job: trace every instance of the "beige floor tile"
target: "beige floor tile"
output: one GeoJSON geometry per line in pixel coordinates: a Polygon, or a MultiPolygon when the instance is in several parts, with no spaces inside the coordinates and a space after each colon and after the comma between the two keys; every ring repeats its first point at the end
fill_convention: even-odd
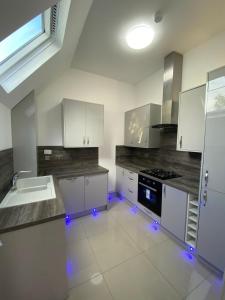
{"type": "Polygon", "coordinates": [[[86,281],[100,273],[100,269],[96,259],[93,252],[87,239],[83,239],[78,241],[72,242],[67,246],[67,275],[69,283],[69,287],[71,288],[86,281]]]}
{"type": "Polygon", "coordinates": [[[65,226],[66,238],[69,243],[74,241],[78,241],[86,238],[86,236],[84,228],[82,225],[82,221],[80,220],[83,218],[81,218],[77,219],[71,220],[71,222],[65,226]]]}
{"type": "Polygon", "coordinates": [[[68,300],[113,300],[108,289],[101,274],[100,276],[95,277],[86,283],[79,286],[70,290],[70,294],[68,300]]]}
{"type": "Polygon", "coordinates": [[[140,250],[126,233],[118,227],[110,230],[103,234],[95,236],[89,239],[89,241],[97,259],[97,261],[102,271],[103,272],[117,265],[131,257],[132,257],[140,253],[140,250]]]}
{"type": "Polygon", "coordinates": [[[222,279],[217,278],[214,276],[209,276],[211,277],[207,280],[205,280],[195,289],[194,289],[186,299],[187,300],[219,300],[223,299],[221,298],[223,283],[222,279]]]}
{"type": "Polygon", "coordinates": [[[186,296],[206,278],[210,276],[210,272],[201,264],[197,261],[195,257],[189,259],[187,255],[185,250],[171,240],[168,240],[151,248],[145,252],[146,256],[149,258],[152,263],[177,290],[184,298],[186,296]]]}
{"type": "Polygon", "coordinates": [[[106,211],[102,212],[100,212],[95,216],[90,215],[83,218],[82,219],[82,224],[85,231],[85,233],[87,237],[91,237],[96,235],[101,234],[107,231],[112,228],[117,226],[117,223],[115,219],[106,211]]]}
{"type": "Polygon", "coordinates": [[[112,295],[115,300],[168,300],[172,300],[181,299],[173,287],[171,287],[161,275],[158,270],[155,269],[145,256],[141,254],[123,263],[109,271],[104,274],[105,279],[112,295]]]}

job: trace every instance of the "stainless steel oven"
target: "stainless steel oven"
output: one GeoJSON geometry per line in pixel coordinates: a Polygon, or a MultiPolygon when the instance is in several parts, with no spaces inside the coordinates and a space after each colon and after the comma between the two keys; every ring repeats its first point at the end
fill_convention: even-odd
{"type": "Polygon", "coordinates": [[[158,216],[161,217],[162,197],[162,183],[158,181],[142,175],[139,175],[138,180],[138,202],[140,203],[149,210],[158,216]]]}

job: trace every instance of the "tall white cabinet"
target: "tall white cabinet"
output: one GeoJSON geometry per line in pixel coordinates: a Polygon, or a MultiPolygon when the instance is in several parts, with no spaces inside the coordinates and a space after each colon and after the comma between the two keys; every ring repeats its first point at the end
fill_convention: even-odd
{"type": "Polygon", "coordinates": [[[203,85],[184,92],[180,93],[179,106],[178,131],[177,140],[177,150],[181,151],[198,152],[203,152],[204,140],[205,118],[205,93],[206,87],[203,85]]]}
{"type": "Polygon", "coordinates": [[[225,239],[224,237],[225,223],[225,143],[224,134],[225,126],[225,67],[209,73],[208,93],[206,107],[206,123],[205,142],[202,168],[201,191],[201,202],[199,226],[198,239],[198,247],[199,255],[222,271],[225,269],[225,239]]]}
{"type": "Polygon", "coordinates": [[[187,201],[187,193],[164,184],[163,186],[162,199],[162,206],[161,225],[181,240],[184,241],[185,239],[186,223],[187,201]]]}
{"type": "Polygon", "coordinates": [[[63,143],[65,148],[80,147],[98,147],[103,144],[104,128],[104,106],[99,104],[91,103],[68,99],[64,99],[62,102],[62,108],[63,130],[63,143]]]}
{"type": "Polygon", "coordinates": [[[160,133],[159,129],[153,129],[152,126],[157,124],[161,122],[161,106],[156,104],[147,104],[147,105],[125,112],[125,125],[124,144],[131,147],[150,148],[155,148],[159,147],[160,141],[160,133]]]}

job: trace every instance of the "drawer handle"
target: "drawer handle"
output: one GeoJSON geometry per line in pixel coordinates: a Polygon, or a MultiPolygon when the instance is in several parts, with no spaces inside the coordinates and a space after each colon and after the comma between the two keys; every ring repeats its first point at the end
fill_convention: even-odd
{"type": "Polygon", "coordinates": [[[132,182],[134,179],[129,177],[128,177],[132,182]]]}
{"type": "Polygon", "coordinates": [[[129,189],[127,190],[131,193],[132,193],[134,192],[129,189]]]}

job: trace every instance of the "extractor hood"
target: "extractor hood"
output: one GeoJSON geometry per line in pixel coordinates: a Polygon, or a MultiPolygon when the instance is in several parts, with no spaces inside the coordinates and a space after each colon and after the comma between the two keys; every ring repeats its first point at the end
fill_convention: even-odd
{"type": "Polygon", "coordinates": [[[181,90],[182,76],[182,69],[183,57],[180,53],[172,52],[164,58],[164,70],[163,89],[163,93],[162,116],[162,120],[161,124],[156,124],[151,127],[153,128],[177,128],[178,118],[179,94],[181,90]]]}

